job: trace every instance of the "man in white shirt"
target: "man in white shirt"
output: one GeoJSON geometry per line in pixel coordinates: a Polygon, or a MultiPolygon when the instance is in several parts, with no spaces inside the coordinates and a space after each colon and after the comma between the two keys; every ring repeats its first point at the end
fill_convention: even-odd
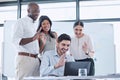
{"type": "Polygon", "coordinates": [[[40,75],[43,76],[63,76],[64,72],[64,66],[66,61],[69,62],[70,61],[74,61],[74,59],[70,54],[66,54],[69,49],[71,41],[71,39],[69,35],[65,34],[61,34],[58,38],[56,44],[56,49],[54,50],[46,51],[43,55],[40,68],[40,75]]]}
{"type": "Polygon", "coordinates": [[[39,5],[33,2],[32,2],[28,4],[28,10],[27,8],[28,15],[25,17],[17,20],[17,21],[14,27],[13,41],[18,51],[18,54],[16,60],[16,75],[15,80],[23,80],[23,77],[34,76],[39,76],[39,64],[40,66],[39,60],[37,56],[39,52],[38,37],[39,39],[39,32],[36,32],[35,23],[35,21],[38,17],[40,12],[39,5]]]}

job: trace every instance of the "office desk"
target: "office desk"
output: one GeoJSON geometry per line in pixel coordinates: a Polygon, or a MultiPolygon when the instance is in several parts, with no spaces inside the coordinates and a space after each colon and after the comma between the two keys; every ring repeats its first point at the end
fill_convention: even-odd
{"type": "Polygon", "coordinates": [[[56,77],[52,76],[44,77],[25,77],[24,80],[49,80],[47,79],[52,80],[65,80],[78,79],[97,79],[101,80],[99,79],[104,80],[108,80],[112,79],[113,80],[120,80],[120,74],[110,74],[112,75],[108,75],[94,76],[81,76],[83,77],[77,76],[68,76],[56,77]]]}

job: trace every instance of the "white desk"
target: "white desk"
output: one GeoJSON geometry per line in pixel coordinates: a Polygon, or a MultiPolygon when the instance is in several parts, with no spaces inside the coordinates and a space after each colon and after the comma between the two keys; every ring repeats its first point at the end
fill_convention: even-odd
{"type": "Polygon", "coordinates": [[[47,79],[52,80],[62,80],[60,79],[64,80],[75,79],[102,79],[106,80],[109,79],[107,80],[112,79],[120,80],[120,73],[119,75],[117,74],[118,75],[112,74],[114,75],[108,75],[94,76],[82,76],[84,77],[76,76],[70,76],[56,77],[52,76],[44,77],[25,77],[24,80],[49,80],[47,79]]]}

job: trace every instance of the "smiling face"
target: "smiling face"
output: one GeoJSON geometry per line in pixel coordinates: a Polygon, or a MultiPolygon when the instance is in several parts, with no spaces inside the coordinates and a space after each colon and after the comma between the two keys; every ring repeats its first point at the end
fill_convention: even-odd
{"type": "Polygon", "coordinates": [[[57,41],[57,46],[56,44],[58,54],[61,56],[61,55],[66,53],[69,49],[70,45],[71,42],[68,40],[64,40],[58,43],[57,41]]]}
{"type": "Polygon", "coordinates": [[[42,26],[42,30],[46,33],[48,33],[48,32],[50,29],[50,22],[48,20],[44,20],[41,25],[42,26]]]}
{"type": "Polygon", "coordinates": [[[31,3],[30,5],[29,3],[28,10],[28,16],[30,16],[34,21],[37,20],[38,17],[40,12],[39,6],[35,3],[31,3]]]}
{"type": "Polygon", "coordinates": [[[80,38],[83,34],[83,27],[79,25],[78,25],[74,27],[74,33],[77,38],[80,38]]]}

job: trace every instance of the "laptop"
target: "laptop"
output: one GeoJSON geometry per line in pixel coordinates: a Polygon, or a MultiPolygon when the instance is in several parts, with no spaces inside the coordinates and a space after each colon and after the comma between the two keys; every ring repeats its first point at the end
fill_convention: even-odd
{"type": "Polygon", "coordinates": [[[64,76],[78,76],[78,72],[79,68],[86,68],[87,70],[87,75],[91,74],[90,73],[90,65],[91,63],[87,61],[83,61],[85,62],[67,62],[65,63],[64,72],[64,76]]]}

